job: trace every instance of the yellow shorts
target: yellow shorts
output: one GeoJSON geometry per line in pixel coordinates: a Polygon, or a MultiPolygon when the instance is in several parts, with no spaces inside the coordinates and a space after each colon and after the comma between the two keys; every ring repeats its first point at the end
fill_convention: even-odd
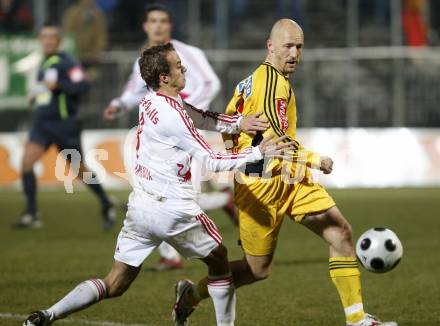
{"type": "Polygon", "coordinates": [[[256,256],[263,256],[273,253],[276,247],[279,231],[285,215],[287,215],[296,222],[300,223],[305,215],[324,211],[336,205],[335,202],[322,186],[316,183],[309,182],[305,181],[300,183],[290,184],[283,181],[280,176],[271,178],[269,182],[262,182],[257,179],[250,183],[244,184],[236,182],[235,187],[235,202],[239,209],[239,219],[240,239],[243,250],[248,254],[256,256]]]}

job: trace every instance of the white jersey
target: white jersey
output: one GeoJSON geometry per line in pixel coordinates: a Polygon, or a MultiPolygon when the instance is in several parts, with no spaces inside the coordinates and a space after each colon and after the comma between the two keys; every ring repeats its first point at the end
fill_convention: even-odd
{"type": "MultiPolygon", "coordinates": [[[[211,102],[220,90],[220,83],[219,79],[212,68],[202,50],[173,39],[170,42],[174,47],[187,71],[185,75],[186,85],[180,94],[183,99],[188,103],[204,111],[207,111],[211,102]]],[[[131,110],[139,105],[140,102],[149,90],[148,90],[144,81],[141,76],[137,58],[134,63],[132,72],[121,96],[112,100],[111,105],[119,107],[125,110],[131,110]]]]}
{"type": "Polygon", "coordinates": [[[210,146],[195,128],[216,131],[224,133],[238,133],[239,115],[230,116],[218,113],[204,112],[186,104],[181,98],[174,98],[154,92],[149,92],[141,102],[139,106],[139,123],[137,135],[136,156],[136,161],[134,165],[134,176],[135,186],[155,197],[160,198],[195,199],[196,193],[191,181],[191,160],[195,159],[212,171],[225,171],[240,168],[247,163],[256,162],[262,159],[262,155],[258,147],[247,148],[244,152],[236,154],[226,154],[214,152],[210,146]]]}

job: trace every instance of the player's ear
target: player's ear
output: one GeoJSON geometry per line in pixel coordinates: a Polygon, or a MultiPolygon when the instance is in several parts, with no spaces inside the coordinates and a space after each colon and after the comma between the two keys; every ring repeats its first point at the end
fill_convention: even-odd
{"type": "Polygon", "coordinates": [[[270,53],[273,53],[273,43],[271,39],[268,39],[267,42],[267,48],[270,53]]]}
{"type": "Polygon", "coordinates": [[[167,75],[163,73],[162,72],[159,76],[160,83],[161,82],[165,84],[168,84],[169,80],[169,79],[168,75],[167,75]]]}

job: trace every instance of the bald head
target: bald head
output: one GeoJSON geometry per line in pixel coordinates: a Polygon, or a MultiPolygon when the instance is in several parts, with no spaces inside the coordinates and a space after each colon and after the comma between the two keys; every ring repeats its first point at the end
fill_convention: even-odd
{"type": "Polygon", "coordinates": [[[274,40],[277,38],[282,37],[283,33],[294,33],[299,34],[304,35],[302,29],[299,25],[299,24],[292,20],[290,19],[284,18],[277,21],[276,21],[271,30],[270,34],[269,39],[274,40]]]}
{"type": "Polygon", "coordinates": [[[299,62],[301,56],[304,43],[304,34],[302,29],[294,20],[284,18],[277,21],[272,27],[269,38],[267,42],[268,53],[267,60],[285,75],[290,75],[295,70],[296,66],[299,62]]]}

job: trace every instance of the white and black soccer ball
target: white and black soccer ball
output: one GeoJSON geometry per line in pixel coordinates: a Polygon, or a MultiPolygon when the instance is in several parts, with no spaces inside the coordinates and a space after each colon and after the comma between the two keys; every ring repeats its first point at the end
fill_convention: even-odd
{"type": "Polygon", "coordinates": [[[377,227],[368,230],[361,235],[356,244],[356,254],[361,265],[369,271],[376,273],[384,273],[390,271],[398,265],[403,255],[403,248],[400,240],[394,232],[386,228],[381,228],[377,227]]]}

